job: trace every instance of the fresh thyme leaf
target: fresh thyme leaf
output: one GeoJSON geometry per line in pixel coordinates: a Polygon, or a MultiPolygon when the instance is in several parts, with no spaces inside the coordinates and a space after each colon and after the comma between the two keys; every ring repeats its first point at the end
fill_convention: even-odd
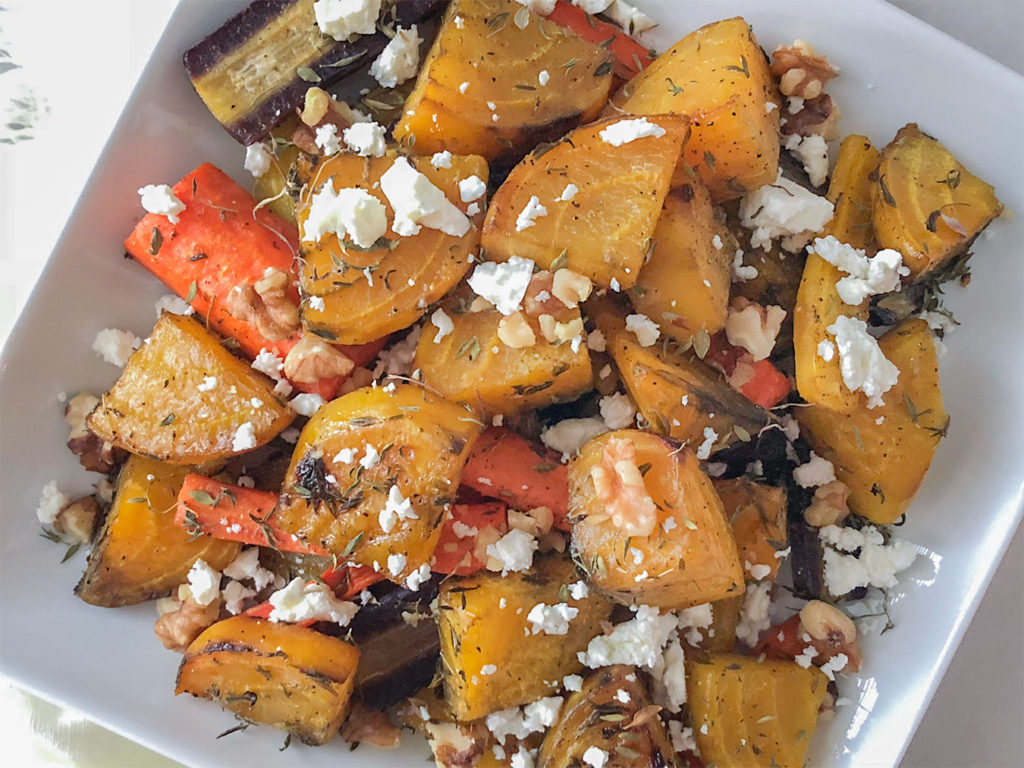
{"type": "Polygon", "coordinates": [[[665,79],[669,85],[669,91],[671,95],[675,96],[683,93],[683,88],[676,85],[671,78],[667,77],[665,79]]]}
{"type": "Polygon", "coordinates": [[[516,27],[521,30],[525,30],[529,24],[530,18],[530,13],[528,8],[524,6],[524,7],[518,10],[515,15],[513,20],[516,27]]]}
{"type": "Polygon", "coordinates": [[[215,506],[215,499],[211,494],[203,490],[193,490],[189,492],[189,496],[198,503],[207,506],[215,506]]]}
{"type": "Polygon", "coordinates": [[[322,81],[322,79],[315,71],[308,67],[299,67],[296,71],[297,76],[305,82],[314,83],[318,83],[322,81]]]}
{"type": "Polygon", "coordinates": [[[747,61],[745,57],[741,55],[741,66],[729,65],[723,68],[730,71],[742,72],[745,76],[749,78],[750,74],[747,61]]]}
{"type": "Polygon", "coordinates": [[[601,77],[610,73],[613,65],[612,60],[608,59],[601,63],[594,71],[594,77],[601,77]]]}
{"type": "Polygon", "coordinates": [[[552,273],[566,267],[568,264],[567,248],[563,248],[556,258],[551,262],[550,270],[552,273]]]}
{"type": "Polygon", "coordinates": [[[163,420],[159,424],[160,427],[168,426],[173,423],[176,419],[176,414],[172,412],[165,416],[163,420]]]}
{"type": "Polygon", "coordinates": [[[185,299],[186,303],[191,304],[196,297],[198,290],[197,280],[193,280],[190,285],[185,299]]]}
{"type": "Polygon", "coordinates": [[[163,237],[161,232],[158,227],[153,227],[151,235],[150,244],[148,252],[149,254],[154,256],[158,254],[163,242],[163,237]]]}
{"type": "Polygon", "coordinates": [[[335,68],[345,67],[353,63],[358,60],[366,54],[369,50],[365,49],[350,56],[340,59],[334,63],[321,65],[321,66],[335,68]]]}

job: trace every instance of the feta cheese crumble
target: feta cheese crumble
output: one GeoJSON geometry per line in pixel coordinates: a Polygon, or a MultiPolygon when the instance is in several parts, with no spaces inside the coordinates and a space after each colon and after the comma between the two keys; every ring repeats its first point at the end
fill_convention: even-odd
{"type": "Polygon", "coordinates": [[[579,190],[576,184],[568,183],[563,189],[559,196],[555,198],[556,201],[563,202],[571,201],[575,197],[579,190]]]}
{"type": "Polygon", "coordinates": [[[660,336],[660,326],[649,319],[647,315],[641,314],[631,314],[626,316],[625,326],[626,330],[631,331],[635,336],[641,347],[648,347],[654,345],[660,336]]]}
{"type": "Polygon", "coordinates": [[[194,601],[202,606],[210,605],[220,594],[221,573],[213,568],[200,558],[195,561],[190,570],[187,577],[190,592],[194,601]]]}
{"type": "Polygon", "coordinates": [[[617,25],[630,35],[638,34],[656,27],[657,23],[649,16],[623,0],[612,0],[605,12],[617,25]]]}
{"type": "Polygon", "coordinates": [[[538,542],[530,533],[517,529],[512,529],[496,542],[487,546],[486,553],[490,558],[487,563],[488,570],[506,573],[510,571],[525,571],[531,567],[534,553],[538,548],[538,542]]]}
{"type": "Polygon", "coordinates": [[[485,262],[477,266],[468,280],[469,285],[475,293],[490,302],[504,315],[511,315],[518,310],[528,288],[534,269],[534,262],[514,255],[505,262],[485,262]]]}
{"type": "Polygon", "coordinates": [[[608,431],[608,427],[603,420],[594,417],[584,418],[566,419],[547,428],[541,434],[541,440],[548,447],[562,454],[564,460],[578,451],[580,447],[591,439],[608,431]]]}
{"type": "Polygon", "coordinates": [[[552,13],[556,4],[556,0],[516,0],[519,4],[524,6],[534,13],[542,16],[546,16],[552,13]]]}
{"type": "Polygon", "coordinates": [[[816,487],[828,484],[836,479],[834,465],[828,460],[821,457],[812,451],[808,462],[795,468],[793,472],[793,477],[796,483],[804,488],[816,487]]]}
{"type": "Polygon", "coordinates": [[[705,427],[703,430],[703,441],[697,448],[695,453],[697,458],[701,460],[706,460],[710,455],[714,445],[719,437],[718,433],[711,427],[705,427]]]}
{"type": "Polygon", "coordinates": [[[877,341],[868,331],[867,324],[858,318],[841,315],[826,330],[834,335],[839,355],[841,374],[845,385],[851,392],[862,391],[867,396],[869,409],[883,404],[882,396],[895,385],[899,375],[899,369],[885,357],[877,341]]]}
{"type": "Polygon", "coordinates": [[[772,624],[769,617],[770,595],[772,581],[761,581],[747,584],[744,602],[740,612],[740,619],[736,631],[736,637],[749,647],[754,647],[757,643],[761,632],[768,628],[772,624]]]}
{"type": "Polygon", "coordinates": [[[142,206],[147,212],[166,216],[172,224],[177,224],[180,220],[178,215],[185,210],[186,206],[175,194],[171,186],[164,184],[158,185],[147,185],[138,189],[142,206]]]}
{"type": "Polygon", "coordinates": [[[541,204],[539,197],[533,194],[524,208],[518,215],[516,221],[516,231],[518,232],[529,228],[535,226],[535,220],[548,214],[546,207],[541,204]]]}
{"type": "Polygon", "coordinates": [[[909,274],[909,269],[902,264],[902,255],[896,250],[884,249],[877,252],[874,257],[868,257],[865,251],[843,243],[832,235],[822,238],[816,238],[807,253],[815,253],[823,259],[848,275],[837,282],[836,287],[840,297],[845,304],[857,306],[871,296],[900,289],[900,277],[909,274]]]}
{"type": "Polygon", "coordinates": [[[379,523],[384,533],[390,533],[400,520],[413,519],[419,519],[417,513],[413,510],[410,500],[404,497],[396,483],[389,490],[384,509],[379,514],[379,523]]]}
{"type": "Polygon", "coordinates": [[[252,422],[246,422],[238,427],[232,438],[232,452],[244,452],[256,448],[257,444],[254,428],[252,422]]]}
{"type": "Polygon", "coordinates": [[[248,171],[252,176],[257,178],[266,174],[269,170],[271,166],[271,156],[266,147],[263,143],[259,142],[247,146],[244,163],[244,170],[248,171]]]}
{"type": "Polygon", "coordinates": [[[659,125],[648,121],[646,117],[623,119],[612,124],[601,130],[599,135],[602,141],[615,147],[619,147],[645,137],[653,137],[657,138],[665,135],[666,130],[659,125]]]}
{"type": "Polygon", "coordinates": [[[608,760],[608,753],[597,746],[590,746],[584,752],[582,756],[582,761],[592,768],[604,768],[608,760]]]}
{"type": "Polygon", "coordinates": [[[376,22],[380,12],[381,0],[316,0],[313,6],[316,22],[322,33],[330,36],[339,41],[344,41],[354,34],[373,34],[376,30],[376,22]]]}
{"type": "Polygon", "coordinates": [[[312,620],[317,621],[330,621],[342,626],[347,626],[358,610],[358,606],[351,602],[339,600],[328,586],[320,582],[305,583],[302,578],[295,578],[286,586],[270,595],[269,599],[272,609],[269,615],[270,621],[296,623],[312,620]]]}
{"type": "Polygon", "coordinates": [[[462,237],[470,228],[470,221],[463,212],[448,200],[444,193],[425,176],[414,168],[405,157],[398,157],[380,180],[380,188],[391,205],[395,215],[391,229],[401,236],[417,235],[423,226],[441,231],[455,237],[462,237]]]}
{"type": "Polygon", "coordinates": [[[431,157],[431,164],[434,168],[441,169],[450,169],[452,166],[452,160],[453,156],[451,152],[447,150],[435,153],[431,157]]]}
{"type": "Polygon", "coordinates": [[[289,407],[298,414],[302,416],[309,417],[313,416],[325,403],[323,397],[315,393],[302,393],[292,398],[288,403],[289,407]]]}
{"type": "Polygon", "coordinates": [[[774,348],[780,330],[787,313],[781,307],[774,305],[763,306],[737,299],[729,306],[725,327],[726,335],[731,345],[747,349],[755,362],[768,358],[774,348]]]}
{"type": "Polygon", "coordinates": [[[835,345],[830,341],[826,339],[819,342],[817,346],[817,353],[825,362],[829,362],[834,359],[835,353],[835,345]]]}
{"type": "Polygon", "coordinates": [[[560,603],[553,605],[547,605],[543,603],[536,603],[528,614],[527,619],[532,625],[531,633],[535,635],[542,633],[553,635],[567,635],[569,627],[569,623],[578,615],[578,609],[570,606],[566,603],[560,603]]]}
{"type": "Polygon", "coordinates": [[[624,664],[652,669],[658,662],[661,656],[661,650],[667,642],[670,635],[676,628],[677,618],[671,614],[660,615],[656,608],[640,604],[633,619],[616,625],[609,634],[600,635],[592,639],[585,650],[576,654],[582,664],[594,669],[615,664],[624,664]]]}
{"type": "Polygon", "coordinates": [[[365,122],[358,122],[349,127],[344,129],[342,136],[346,146],[350,150],[361,156],[382,157],[386,150],[385,127],[375,122],[369,121],[365,122]]]}
{"type": "Polygon", "coordinates": [[[332,183],[327,183],[313,195],[306,220],[302,224],[301,231],[302,241],[317,242],[326,234],[336,234],[341,240],[347,235],[357,246],[365,248],[371,246],[387,232],[387,214],[385,206],[379,200],[364,189],[352,188],[335,189],[332,183]]]}
{"type": "Polygon", "coordinates": [[[342,143],[338,133],[337,125],[328,123],[315,128],[314,143],[322,152],[326,156],[337,154],[341,149],[342,143]]]}
{"type": "Polygon", "coordinates": [[[599,405],[601,416],[609,430],[625,429],[633,423],[637,410],[631,399],[628,395],[616,392],[601,398],[599,405]]]}
{"type": "Polygon", "coordinates": [[[92,351],[107,363],[123,368],[127,363],[132,352],[141,346],[142,340],[130,332],[119,329],[107,328],[98,332],[92,344],[92,351]]]}
{"type": "Polygon", "coordinates": [[[783,247],[792,250],[803,246],[813,233],[819,232],[833,217],[834,205],[824,197],[813,194],[801,186],[784,178],[780,172],[776,182],[761,187],[742,197],[740,208],[741,224],[752,231],[751,247],[770,250],[772,238],[784,237],[783,247]]]}
{"type": "Polygon", "coordinates": [[[841,596],[858,587],[874,587],[886,589],[896,586],[898,582],[896,575],[909,567],[917,557],[917,549],[908,542],[891,536],[887,544],[882,533],[877,527],[868,525],[859,530],[833,525],[819,529],[819,538],[824,545],[823,556],[826,587],[832,595],[841,596]]]}
{"type": "Polygon", "coordinates": [[[431,323],[438,329],[433,339],[434,343],[438,343],[446,336],[452,333],[454,329],[454,324],[451,318],[445,312],[443,308],[438,308],[430,317],[431,323]]]}
{"type": "Polygon", "coordinates": [[[56,481],[51,480],[43,486],[36,510],[37,518],[42,525],[52,525],[59,514],[70,502],[70,498],[57,487],[56,481]]]}
{"type": "Polygon", "coordinates": [[[460,180],[458,184],[460,192],[460,197],[463,202],[471,202],[480,198],[486,193],[486,184],[477,175],[472,175],[467,178],[460,180]]]}
{"type": "Polygon", "coordinates": [[[369,72],[384,88],[393,88],[415,76],[418,72],[420,59],[419,48],[422,41],[418,34],[417,26],[413,24],[408,30],[397,26],[394,36],[370,67],[369,72]]]}
{"type": "Polygon", "coordinates": [[[788,138],[784,145],[801,163],[813,187],[821,187],[827,179],[829,162],[827,144],[822,136],[815,134],[805,137],[793,133],[788,138]]]}
{"type": "Polygon", "coordinates": [[[167,294],[158,299],[155,305],[156,314],[158,319],[165,311],[173,314],[182,315],[192,315],[195,311],[190,305],[181,298],[172,294],[167,294]]]}

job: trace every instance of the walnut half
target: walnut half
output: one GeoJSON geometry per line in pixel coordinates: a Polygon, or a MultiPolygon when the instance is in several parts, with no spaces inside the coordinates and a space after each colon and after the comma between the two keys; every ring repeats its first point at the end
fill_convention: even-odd
{"type": "Polygon", "coordinates": [[[292,382],[312,384],[321,380],[349,375],[355,366],[354,362],[335,347],[317,336],[307,333],[294,345],[285,358],[283,371],[286,378],[292,382]]]}
{"type": "Polygon", "coordinates": [[[809,44],[802,40],[797,40],[790,46],[780,46],[773,52],[771,68],[772,74],[779,78],[780,91],[786,96],[804,99],[813,99],[821,95],[827,82],[838,75],[838,70],[823,56],[817,53],[809,44]]]}
{"type": "Polygon", "coordinates": [[[183,652],[200,633],[215,622],[219,617],[221,601],[219,596],[207,606],[199,605],[191,596],[187,596],[176,608],[162,614],[156,621],[154,631],[165,647],[172,651],[183,652]]]}
{"type": "Polygon", "coordinates": [[[273,341],[282,340],[291,336],[299,330],[300,326],[298,306],[287,296],[291,275],[279,269],[270,268],[253,284],[244,283],[236,286],[229,291],[226,300],[226,308],[230,315],[236,319],[253,324],[266,339],[273,341]]]}

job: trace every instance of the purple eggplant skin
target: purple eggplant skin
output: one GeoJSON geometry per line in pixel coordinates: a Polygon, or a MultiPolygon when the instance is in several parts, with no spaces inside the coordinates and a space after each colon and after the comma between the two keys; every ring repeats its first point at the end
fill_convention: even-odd
{"type": "MultiPolygon", "coordinates": [[[[311,12],[309,22],[311,28],[296,33],[313,37],[320,53],[315,61],[306,64],[314,75],[304,72],[308,81],[298,76],[298,68],[281,61],[281,85],[253,109],[221,125],[240,143],[247,146],[266,137],[270,131],[303,105],[306,91],[313,85],[328,89],[353,72],[366,69],[390,41],[382,32],[358,37],[354,42],[336,41],[320,33],[311,12]]],[[[304,0],[257,0],[185,53],[183,58],[185,69],[193,83],[216,68],[224,57],[242,48],[267,24],[304,0]]],[[[381,21],[393,27],[408,27],[439,15],[448,4],[448,0],[395,0],[394,5],[388,6],[381,21]]],[[[251,56],[258,57],[259,51],[254,49],[251,56]]]]}
{"type": "Polygon", "coordinates": [[[435,574],[415,592],[383,581],[369,588],[374,598],[361,608],[347,628],[323,626],[323,631],[341,635],[360,649],[360,659],[356,675],[356,688],[362,703],[369,708],[383,710],[399,702],[416,691],[428,685],[434,677],[439,660],[439,640],[436,622],[431,613],[430,605],[437,596],[442,576],[435,574]]]}

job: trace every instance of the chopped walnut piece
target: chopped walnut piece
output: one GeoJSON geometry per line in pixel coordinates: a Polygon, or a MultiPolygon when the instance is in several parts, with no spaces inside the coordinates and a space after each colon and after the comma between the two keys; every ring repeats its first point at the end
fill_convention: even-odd
{"type": "Polygon", "coordinates": [[[306,90],[303,109],[300,114],[301,121],[307,126],[316,126],[324,119],[331,105],[332,99],[331,95],[321,87],[313,86],[306,90]]]}
{"type": "Polygon", "coordinates": [[[338,392],[338,396],[368,386],[375,380],[372,371],[366,368],[355,368],[343,382],[338,392]]]}
{"type": "Polygon", "coordinates": [[[464,724],[427,721],[424,726],[438,768],[470,768],[476,765],[488,742],[487,734],[476,724],[464,724]]]}
{"type": "Polygon", "coordinates": [[[283,371],[286,378],[295,383],[313,384],[323,379],[328,379],[348,375],[355,366],[354,362],[334,346],[313,334],[307,333],[294,345],[285,358],[283,371]]]}
{"type": "Polygon", "coordinates": [[[813,663],[821,666],[841,655],[846,657],[845,664],[842,669],[852,672],[858,671],[863,660],[863,655],[858,642],[856,625],[853,620],[835,606],[821,600],[812,600],[803,607],[799,614],[800,630],[810,636],[811,642],[818,654],[813,663]]]}
{"type": "Polygon", "coordinates": [[[773,53],[771,68],[772,74],[779,78],[782,93],[787,96],[805,99],[813,99],[821,95],[825,84],[838,75],[838,70],[823,56],[819,54],[803,40],[796,40],[792,46],[780,46],[773,53]]]}
{"type": "Polygon", "coordinates": [[[316,129],[328,124],[336,126],[337,134],[340,138],[344,130],[355,123],[368,120],[367,116],[349,106],[346,102],[336,100],[321,88],[314,86],[307,90],[302,109],[296,108],[300,121],[290,137],[291,142],[306,154],[323,155],[322,149],[315,144],[316,129]],[[329,98],[325,103],[321,94],[329,98]]]}
{"type": "Polygon", "coordinates": [[[827,93],[813,99],[805,100],[801,109],[794,114],[787,117],[782,127],[783,136],[796,135],[804,136],[819,135],[827,141],[839,138],[839,125],[842,115],[841,111],[827,93]]]}
{"type": "Polygon", "coordinates": [[[519,311],[507,316],[502,317],[498,324],[497,333],[498,338],[507,346],[511,348],[523,348],[532,347],[536,342],[536,336],[529,324],[523,312],[519,311]]]}
{"type": "Polygon", "coordinates": [[[554,297],[558,299],[569,308],[576,308],[580,302],[585,301],[589,296],[593,288],[593,284],[589,278],[569,269],[563,268],[556,271],[553,278],[551,292],[554,297]]]}
{"type": "Polygon", "coordinates": [[[369,709],[357,702],[352,707],[349,715],[341,729],[341,736],[347,743],[352,744],[368,743],[380,748],[393,748],[399,746],[401,738],[400,729],[393,724],[386,713],[369,709]]]}
{"type": "Polygon", "coordinates": [[[658,508],[648,492],[641,472],[636,463],[636,447],[632,440],[612,437],[604,446],[600,462],[590,470],[598,499],[614,524],[630,536],[649,536],[656,526],[658,508]]]}
{"type": "Polygon", "coordinates": [[[67,444],[70,451],[79,458],[81,464],[86,470],[106,474],[110,472],[127,458],[127,452],[104,441],[88,429],[85,423],[85,418],[100,401],[92,394],[83,392],[78,394],[68,402],[65,408],[65,420],[70,428],[67,444]]]}
{"type": "Polygon", "coordinates": [[[190,643],[206,628],[213,624],[219,617],[221,601],[219,596],[207,606],[201,606],[189,595],[179,605],[177,609],[164,613],[157,619],[154,629],[157,636],[167,649],[183,653],[190,643]]]}
{"type": "Polygon", "coordinates": [[[298,307],[288,295],[291,276],[281,270],[270,268],[255,284],[241,284],[234,287],[227,295],[226,307],[231,317],[253,324],[264,337],[272,341],[285,339],[297,332],[300,327],[298,307]]]}
{"type": "Polygon", "coordinates": [[[522,512],[512,509],[508,510],[508,523],[510,528],[522,530],[538,539],[550,531],[553,524],[553,513],[550,508],[542,506],[522,512]]]}
{"type": "Polygon", "coordinates": [[[56,532],[82,543],[88,543],[92,538],[101,513],[101,507],[94,496],[85,496],[70,503],[59,512],[53,522],[53,527],[56,532]]]}
{"type": "Polygon", "coordinates": [[[804,513],[805,520],[809,525],[820,528],[831,525],[837,525],[849,514],[848,499],[851,491],[842,481],[836,480],[818,487],[815,491],[811,504],[804,513]]]}

